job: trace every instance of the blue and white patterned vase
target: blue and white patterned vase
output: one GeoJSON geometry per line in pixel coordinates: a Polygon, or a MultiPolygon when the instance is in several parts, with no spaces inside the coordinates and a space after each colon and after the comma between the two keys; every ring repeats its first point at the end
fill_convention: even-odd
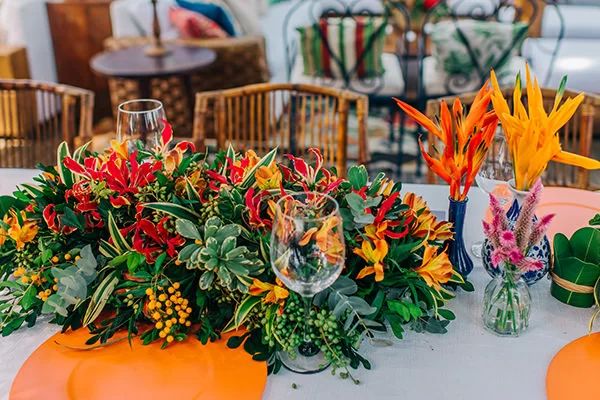
{"type": "MultiPolygon", "coordinates": [[[[544,266],[541,270],[527,272],[523,274],[523,278],[528,285],[532,285],[544,277],[548,272],[550,268],[551,258],[551,250],[550,243],[546,235],[539,243],[531,248],[526,256],[542,261],[544,266]]],[[[509,187],[514,197],[513,203],[507,213],[507,217],[511,228],[514,226],[521,210],[521,204],[527,193],[526,191],[519,191],[514,188],[514,179],[509,182],[509,187]]],[[[482,252],[482,258],[484,267],[490,276],[495,277],[501,274],[501,270],[492,266],[491,259],[491,255],[493,247],[487,238],[483,243],[482,252]]],[[[534,216],[534,221],[538,218],[534,216]]]]}
{"type": "Polygon", "coordinates": [[[466,210],[468,199],[461,201],[457,201],[450,198],[448,220],[453,224],[454,240],[449,240],[448,247],[448,255],[454,269],[464,277],[465,277],[473,270],[473,263],[467,251],[465,246],[463,233],[466,210]]]}

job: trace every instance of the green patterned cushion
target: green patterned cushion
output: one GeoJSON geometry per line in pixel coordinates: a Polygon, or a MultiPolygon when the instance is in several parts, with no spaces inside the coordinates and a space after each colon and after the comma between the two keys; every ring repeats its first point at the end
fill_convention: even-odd
{"type": "Polygon", "coordinates": [[[360,17],[352,18],[324,18],[314,25],[297,28],[300,34],[300,45],[303,62],[304,74],[308,76],[321,77],[336,79],[371,78],[384,75],[382,59],[385,37],[385,23],[382,17],[360,17]]]}
{"type": "Polygon", "coordinates": [[[471,61],[470,50],[485,76],[493,68],[500,73],[509,66],[512,57],[517,56],[523,42],[527,35],[528,25],[523,23],[503,23],[491,21],[466,20],[443,21],[434,25],[431,33],[432,53],[437,62],[437,69],[438,73],[446,76],[460,74],[468,75],[475,80],[480,79],[476,65],[471,61]]]}

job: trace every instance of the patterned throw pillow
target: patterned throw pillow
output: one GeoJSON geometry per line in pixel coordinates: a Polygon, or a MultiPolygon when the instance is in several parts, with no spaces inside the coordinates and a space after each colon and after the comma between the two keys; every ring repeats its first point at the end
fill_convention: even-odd
{"type": "Polygon", "coordinates": [[[181,38],[185,39],[220,38],[230,37],[217,23],[201,14],[178,7],[172,6],[169,10],[169,18],[171,22],[177,29],[181,38]]]}
{"type": "Polygon", "coordinates": [[[523,42],[527,35],[528,25],[524,23],[504,23],[492,21],[481,21],[466,19],[455,21],[443,21],[434,25],[431,33],[432,53],[437,62],[437,71],[442,75],[469,75],[474,79],[479,79],[477,66],[472,62],[471,51],[483,74],[488,74],[492,67],[500,73],[506,68],[510,66],[510,60],[518,54],[523,42]]]}
{"type": "Polygon", "coordinates": [[[324,18],[314,25],[297,28],[300,34],[300,44],[304,71],[304,75],[337,79],[373,78],[384,74],[382,59],[385,37],[385,24],[382,17],[365,17],[361,16],[353,18],[324,18]]]}
{"type": "Polygon", "coordinates": [[[234,21],[230,11],[224,7],[224,5],[219,2],[213,2],[214,0],[201,1],[197,0],[176,0],[176,4],[180,7],[203,15],[217,23],[222,29],[226,31],[229,36],[236,36],[236,29],[234,21]]]}

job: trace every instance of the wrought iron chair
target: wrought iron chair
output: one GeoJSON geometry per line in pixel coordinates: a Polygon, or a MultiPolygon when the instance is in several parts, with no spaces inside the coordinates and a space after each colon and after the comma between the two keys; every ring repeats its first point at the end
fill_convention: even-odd
{"type": "MultiPolygon", "coordinates": [[[[594,131],[594,116],[600,114],[600,96],[586,94],[584,101],[573,117],[560,131],[561,145],[564,150],[587,156],[591,155],[592,136],[594,131]]],[[[584,189],[598,189],[590,183],[590,171],[580,168],[558,163],[551,162],[543,177],[544,184],[550,186],[560,186],[584,189]]],[[[470,107],[477,93],[473,92],[455,96],[450,96],[428,101],[425,113],[431,118],[439,114],[441,101],[453,102],[455,97],[459,98],[465,108],[470,107]]],[[[557,90],[543,88],[542,93],[544,108],[548,110],[552,109],[557,90]]],[[[503,93],[512,110],[512,96],[513,88],[504,88],[503,93]]],[[[430,170],[427,175],[428,183],[439,183],[438,179],[430,170]]],[[[429,133],[427,139],[430,148],[436,145],[436,138],[429,133]]],[[[565,91],[564,98],[575,97],[578,93],[565,91]]],[[[526,98],[522,101],[526,102],[526,98]]]]}
{"type": "Polygon", "coordinates": [[[92,92],[70,86],[25,80],[0,80],[0,167],[23,168],[33,168],[38,163],[52,165],[56,164],[56,149],[61,141],[66,141],[71,148],[91,140],[94,96],[92,92]]]}
{"type": "Polygon", "coordinates": [[[330,166],[336,166],[339,175],[344,176],[347,168],[348,148],[351,143],[356,149],[356,162],[363,164],[367,162],[368,153],[367,148],[366,127],[368,112],[368,97],[345,90],[304,84],[258,84],[220,91],[197,93],[196,98],[193,139],[198,148],[202,150],[206,148],[207,133],[214,124],[216,128],[216,149],[226,149],[230,143],[239,151],[253,149],[259,154],[263,154],[275,147],[280,148],[280,154],[290,153],[298,156],[305,155],[309,147],[316,147],[322,150],[325,163],[330,166]],[[356,109],[358,124],[357,138],[351,138],[348,134],[348,115],[352,105],[356,109]]]}
{"type": "MultiPolygon", "coordinates": [[[[298,2],[291,7],[285,18],[283,34],[288,80],[293,83],[305,83],[350,90],[369,96],[369,105],[389,111],[389,134],[390,142],[396,140],[396,128],[394,123],[397,115],[403,118],[391,98],[407,99],[407,50],[409,45],[406,33],[410,25],[409,14],[402,0],[369,1],[363,0],[350,1],[346,0],[308,0],[298,2]],[[354,65],[348,67],[333,49],[322,29],[318,29],[319,38],[323,44],[322,50],[325,54],[341,72],[341,76],[336,79],[319,76],[304,75],[300,39],[294,28],[303,23],[309,26],[316,26],[330,18],[337,18],[340,26],[348,22],[366,18],[381,18],[382,22],[366,41],[364,48],[356,54],[354,65]],[[391,26],[394,30],[394,53],[383,53],[382,61],[385,72],[380,75],[366,77],[360,74],[359,66],[370,52],[374,52],[380,43],[377,39],[380,35],[389,33],[391,26]],[[301,16],[308,16],[308,20],[298,21],[301,16]]],[[[391,156],[391,161],[401,166],[402,156],[391,156]]],[[[398,134],[401,141],[404,134],[404,124],[402,120],[398,134]]],[[[389,155],[373,154],[373,158],[385,158],[390,159],[389,155]]]]}
{"type": "Polygon", "coordinates": [[[490,69],[506,71],[498,79],[508,78],[512,81],[516,72],[524,65],[525,60],[515,57],[515,53],[519,54],[521,44],[527,35],[527,31],[538,15],[538,3],[534,0],[522,0],[518,2],[511,0],[441,0],[437,5],[430,9],[424,17],[419,46],[419,95],[420,103],[423,109],[428,99],[449,95],[465,93],[476,90],[488,80],[490,69]],[[489,42],[495,48],[493,52],[481,54],[486,51],[482,46],[478,47],[469,33],[487,25],[497,29],[508,28],[511,36],[517,22],[523,24],[523,29],[517,32],[507,44],[499,41],[489,42]],[[432,36],[443,25],[450,34],[449,39],[455,41],[457,51],[446,54],[445,65],[441,65],[434,51],[447,51],[447,47],[436,50],[432,36]],[[481,23],[473,29],[472,23],[481,23]]]}

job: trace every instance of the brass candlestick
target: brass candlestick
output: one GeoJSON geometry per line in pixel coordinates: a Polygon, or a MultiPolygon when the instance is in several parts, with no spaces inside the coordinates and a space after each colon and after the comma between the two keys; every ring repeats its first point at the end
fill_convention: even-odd
{"type": "Polygon", "coordinates": [[[157,0],[151,0],[152,5],[153,9],[153,31],[152,42],[151,46],[146,49],[145,54],[151,57],[160,57],[164,56],[170,52],[163,44],[161,38],[161,32],[160,25],[158,17],[157,4],[157,0]]]}

